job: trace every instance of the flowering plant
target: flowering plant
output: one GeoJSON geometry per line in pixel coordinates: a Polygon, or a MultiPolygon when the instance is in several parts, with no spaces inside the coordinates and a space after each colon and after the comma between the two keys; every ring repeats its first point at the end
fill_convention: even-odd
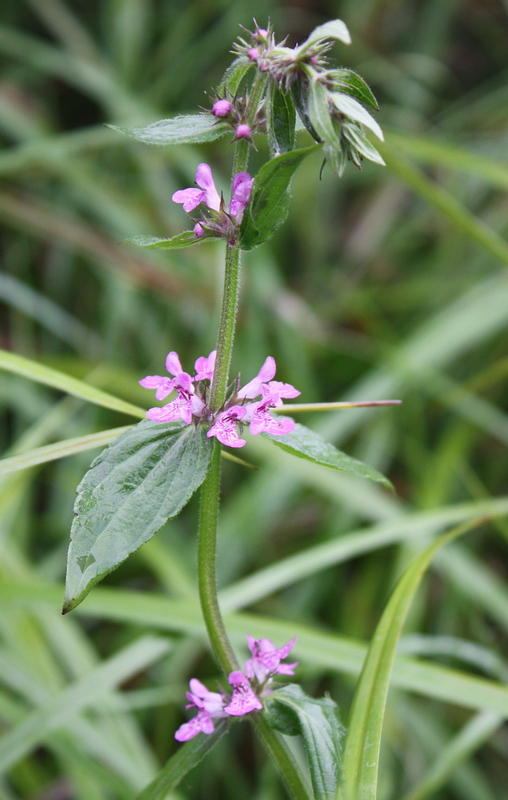
{"type": "MultiPolygon", "coordinates": [[[[230,370],[237,318],[241,253],[267,241],[288,216],[291,178],[299,165],[309,154],[320,150],[334,173],[341,175],[348,160],[359,167],[364,158],[382,164],[382,158],[366,137],[366,128],[382,139],[381,129],[366,108],[378,108],[364,80],[349,70],[335,68],[327,58],[333,42],[350,43],[349,32],[338,19],[316,28],[302,45],[292,48],[276,41],[271,27],[255,29],[237,42],[235,59],[215,92],[212,107],[202,112],[121,131],[147,144],[203,143],[230,134],[234,148],[229,203],[218,190],[208,163],[197,164],[194,186],[175,191],[172,198],[190,217],[193,228],[164,239],[145,235],[129,241],[144,247],[173,249],[202,244],[211,238],[225,241],[224,287],[215,349],[195,361],[193,374],[184,370],[177,352],[171,350],[166,357],[167,376],[149,375],[138,381],[164,405],[148,408],[145,419],[119,436],[93,463],[79,486],[68,557],[64,614],[77,606],[100,580],[178,514],[199,488],[201,496],[198,536],[198,584],[202,614],[210,645],[229,688],[211,691],[197,678],[190,679],[187,708],[196,709],[195,717],[179,726],[174,737],[185,744],[187,756],[176,763],[190,768],[202,754],[201,733],[212,742],[234,718],[248,717],[254,724],[294,799],[311,800],[307,780],[279,732],[303,737],[315,800],[337,797],[353,800],[349,778],[344,783],[340,769],[343,731],[335,704],[330,698],[312,699],[293,683],[277,688],[274,679],[293,677],[297,662],[286,663],[297,637],[278,648],[269,638],[246,637],[250,654],[241,670],[221,612],[217,591],[216,556],[222,455],[240,461],[228,451],[249,446],[243,430],[316,465],[391,485],[379,472],[336,449],[315,432],[279,413],[395,403],[399,401],[367,401],[363,403],[285,404],[301,394],[291,383],[276,380],[275,358],[266,356],[257,375],[244,384],[239,376],[230,381],[230,370]],[[253,178],[247,170],[250,151],[258,134],[267,136],[269,157],[253,178]],[[304,147],[296,147],[296,130],[307,130],[314,142],[304,147]]],[[[180,778],[185,767],[176,766],[180,778]]]]}

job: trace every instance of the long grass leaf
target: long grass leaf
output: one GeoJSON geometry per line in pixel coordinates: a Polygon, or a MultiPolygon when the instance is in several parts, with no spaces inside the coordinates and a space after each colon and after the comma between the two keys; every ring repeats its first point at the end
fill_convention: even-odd
{"type": "Polygon", "coordinates": [[[31,359],[0,349],[0,368],[15,374],[20,375],[29,379],[52,387],[92,403],[143,419],[146,413],[144,409],[115,397],[71,376],[41,364],[31,359]]]}
{"type": "Polygon", "coordinates": [[[484,520],[480,520],[454,529],[436,541],[413,560],[394,589],[374,634],[356,690],[344,747],[343,782],[337,794],[338,800],[375,800],[377,793],[379,754],[383,721],[390,678],[398,640],[412,600],[433,557],[441,547],[484,520]]]}

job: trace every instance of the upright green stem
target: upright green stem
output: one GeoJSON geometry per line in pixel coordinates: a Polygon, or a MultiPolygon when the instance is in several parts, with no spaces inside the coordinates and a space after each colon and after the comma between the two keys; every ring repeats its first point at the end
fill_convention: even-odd
{"type": "Polygon", "coordinates": [[[211,468],[202,486],[199,525],[198,552],[198,573],[199,593],[202,612],[211,646],[222,670],[226,675],[230,672],[238,669],[238,663],[227,635],[220,611],[217,594],[216,557],[217,528],[220,496],[221,450],[219,442],[213,436],[210,440],[213,451],[211,468]]]}
{"type": "MultiPolygon", "coordinates": [[[[240,281],[240,250],[237,245],[228,245],[226,251],[224,283],[222,304],[216,348],[217,353],[210,400],[210,407],[212,411],[217,411],[222,405],[226,397],[236,324],[240,281]]],[[[245,171],[248,163],[248,141],[240,140],[236,143],[233,167],[233,177],[239,172],[245,171]]]]}
{"type": "MultiPolygon", "coordinates": [[[[221,455],[219,442],[213,437],[209,444],[213,448],[211,468],[202,486],[199,525],[198,550],[198,576],[200,603],[209,639],[214,653],[225,675],[240,668],[227,634],[218,603],[216,566],[217,554],[217,531],[220,496],[221,455]]],[[[239,291],[240,251],[237,246],[227,244],[223,296],[216,349],[217,353],[209,405],[212,412],[217,412],[223,404],[226,397],[236,324],[239,291]]],[[[255,726],[286,784],[294,800],[309,800],[311,795],[297,765],[281,737],[269,727],[262,712],[251,717],[255,726]]],[[[246,170],[248,159],[248,142],[241,140],[236,143],[233,167],[233,175],[246,170]]],[[[261,91],[261,84],[259,80],[254,86],[258,95],[261,91]]]]}

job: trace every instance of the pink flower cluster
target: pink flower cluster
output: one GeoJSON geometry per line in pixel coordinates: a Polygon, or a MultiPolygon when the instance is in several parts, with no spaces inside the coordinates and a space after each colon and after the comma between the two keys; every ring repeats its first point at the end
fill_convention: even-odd
{"type": "Polygon", "coordinates": [[[198,712],[195,717],[181,726],[175,733],[175,738],[181,742],[189,740],[199,733],[211,734],[214,730],[213,719],[225,718],[229,716],[242,716],[262,708],[261,698],[270,692],[270,686],[276,674],[293,675],[298,662],[287,664],[280,663],[286,658],[296,642],[296,637],[277,650],[272,641],[266,638],[256,640],[247,634],[247,639],[251,657],[245,663],[244,672],[238,671],[231,672],[227,680],[232,689],[231,695],[221,692],[211,692],[198,680],[194,678],[190,680],[190,692],[185,693],[189,702],[186,708],[196,707],[198,712]]]}
{"type": "Polygon", "coordinates": [[[294,421],[286,417],[276,419],[269,411],[283,405],[283,399],[296,397],[301,393],[290,384],[274,380],[276,365],[273,357],[267,357],[256,377],[232,394],[218,413],[214,415],[207,406],[207,394],[213,378],[216,356],[216,351],[212,351],[208,357],[199,357],[195,363],[196,374],[192,376],[183,370],[177,353],[171,351],[166,358],[166,368],[171,378],[155,375],[148,376],[139,381],[143,387],[154,390],[157,401],[163,400],[174,391],[177,396],[164,406],[150,408],[145,416],[160,423],[181,419],[185,424],[205,422],[211,425],[207,433],[207,437],[215,437],[224,445],[236,448],[244,446],[247,442],[238,435],[238,426],[249,425],[250,434],[257,435],[264,432],[279,435],[290,433],[295,427],[294,421]]]}
{"type": "Polygon", "coordinates": [[[213,178],[211,168],[207,163],[200,163],[197,168],[195,181],[199,188],[191,187],[176,191],[171,198],[175,203],[182,204],[185,212],[189,213],[202,204],[207,208],[208,213],[204,214],[199,221],[195,221],[194,232],[196,237],[201,238],[206,235],[217,237],[226,238],[230,244],[236,243],[237,231],[242,221],[245,210],[250,200],[253,182],[253,178],[246,172],[240,172],[234,176],[232,187],[232,197],[228,208],[225,207],[223,198],[218,194],[213,178]]]}

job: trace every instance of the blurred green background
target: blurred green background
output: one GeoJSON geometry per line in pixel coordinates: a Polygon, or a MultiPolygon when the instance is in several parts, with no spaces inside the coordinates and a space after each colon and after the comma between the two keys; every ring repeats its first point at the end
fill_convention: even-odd
{"type": "MultiPolygon", "coordinates": [[[[2,258],[0,278],[1,347],[73,375],[143,407],[153,402],[136,380],[161,371],[168,350],[177,350],[186,368],[214,347],[222,272],[221,243],[167,254],[132,248],[121,241],[136,234],[170,236],[188,227],[181,207],[170,202],[174,190],[192,185],[197,163],[208,160],[221,187],[226,188],[232,155],[225,141],[197,147],[149,148],[110,131],[103,123],[138,125],[204,106],[227,65],[240,26],[272,19],[277,35],[300,43],[316,25],[339,16],[349,26],[354,44],[332,50],[337,62],[361,73],[379,99],[386,167],[348,168],[342,181],[321,169],[319,154],[302,164],[294,180],[290,218],[269,244],[245,255],[234,371],[250,380],[269,353],[278,361],[278,377],[302,389],[301,402],[400,397],[401,408],[344,411],[302,419],[340,447],[387,473],[396,487],[396,496],[372,485],[345,480],[251,438],[242,455],[261,469],[255,472],[225,464],[219,569],[228,609],[247,609],[230,621],[239,653],[246,656],[242,632],[271,636],[279,646],[297,631],[300,678],[309,693],[330,692],[347,715],[361,659],[395,580],[411,556],[446,526],[483,515],[493,516],[480,530],[442,551],[417,598],[401,645],[386,717],[380,800],[504,800],[508,783],[508,690],[493,685],[507,680],[507,500],[508,251],[507,232],[508,142],[508,6],[499,0],[346,0],[342,2],[228,2],[205,0],[4,0],[0,10],[0,207],[2,258]]],[[[218,674],[203,642],[195,586],[196,501],[98,588],[65,621],[58,616],[75,488],[96,451],[0,474],[0,729],[0,800],[132,800],[174,750],[173,731],[181,723],[185,686],[191,675],[212,679],[218,674]]],[[[32,380],[1,371],[0,392],[4,456],[132,422],[131,418],[65,395],[32,380]]],[[[171,796],[175,798],[280,798],[285,794],[247,725],[240,726],[171,796]]],[[[263,137],[257,137],[252,172],[267,158],[263,137]]]]}

